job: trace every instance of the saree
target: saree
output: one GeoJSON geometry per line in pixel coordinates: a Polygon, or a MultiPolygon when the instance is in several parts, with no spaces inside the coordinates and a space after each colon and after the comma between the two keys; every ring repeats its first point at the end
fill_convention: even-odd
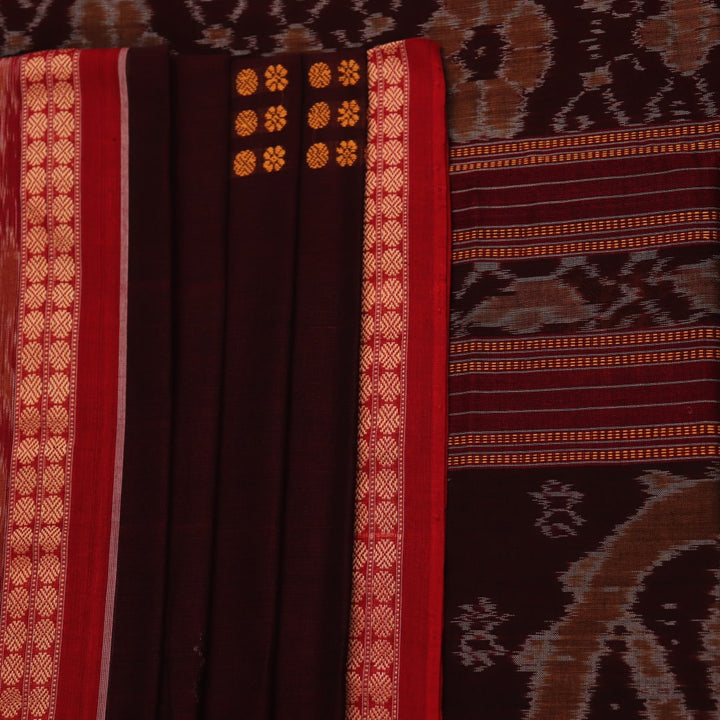
{"type": "Polygon", "coordinates": [[[0,305],[4,338],[1,430],[11,452],[4,456],[8,493],[0,629],[0,715],[10,718],[199,717],[362,717],[435,715],[439,700],[446,351],[449,229],[443,87],[438,48],[424,40],[379,48],[368,65],[365,50],[233,60],[224,56],[170,56],[165,49],[44,52],[0,61],[1,131],[11,139],[0,153],[0,195],[4,232],[0,249],[9,282],[0,305]],[[363,627],[355,608],[371,608],[363,627]],[[397,685],[386,698],[380,688],[389,680],[397,685]],[[358,462],[369,480],[357,485],[358,462]]]}
{"type": "Polygon", "coordinates": [[[718,122],[713,121],[460,146],[452,150],[453,249],[448,516],[444,675],[444,717],[463,718],[479,703],[505,718],[713,717],[717,710],[718,535],[720,516],[717,458],[718,286],[718,122]]]}
{"type": "Polygon", "coordinates": [[[123,152],[128,134],[124,65],[125,51],[99,51],[81,59],[77,52],[56,52],[5,61],[16,80],[23,111],[5,119],[16,122],[21,151],[13,183],[20,217],[16,226],[19,240],[17,327],[12,446],[9,472],[2,608],[0,621],[2,682],[0,708],[4,717],[54,716],[56,706],[75,716],[93,716],[104,689],[102,661],[106,638],[108,566],[114,551],[111,533],[114,500],[121,467],[124,402],[124,288],[126,284],[126,170],[123,152]],[[81,92],[88,85],[99,89],[89,98],[81,92]]]}

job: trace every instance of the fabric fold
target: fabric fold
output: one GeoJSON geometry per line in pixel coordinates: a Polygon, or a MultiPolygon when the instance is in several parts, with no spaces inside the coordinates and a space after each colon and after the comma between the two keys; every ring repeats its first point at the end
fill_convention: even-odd
{"type": "Polygon", "coordinates": [[[8,499],[0,622],[0,716],[22,720],[243,717],[258,720],[310,717],[423,718],[438,714],[444,483],[447,295],[447,203],[444,87],[436,45],[410,40],[367,53],[361,50],[249,58],[170,56],[166,48],[49,51],[0,62],[0,273],[0,333],[4,342],[0,359],[0,487],[7,474],[8,499]]]}
{"type": "Polygon", "coordinates": [[[197,718],[201,707],[206,662],[220,422],[225,316],[225,271],[228,199],[227,166],[229,139],[225,132],[208,132],[208,128],[226,129],[230,115],[228,89],[230,70],[230,58],[219,56],[178,56],[171,59],[173,136],[173,257],[172,261],[173,387],[172,465],[168,517],[167,591],[165,604],[160,709],[159,716],[167,719],[197,718]]]}
{"type": "Polygon", "coordinates": [[[130,49],[127,62],[129,114],[129,246],[126,427],[123,469],[116,598],[107,718],[143,717],[154,718],[157,713],[165,595],[171,419],[171,322],[170,114],[169,55],[165,48],[130,49]]]}
{"type": "Polygon", "coordinates": [[[286,474],[283,507],[283,536],[274,696],[274,718],[314,717],[343,718],[345,710],[344,671],[347,648],[351,572],[358,361],[363,202],[367,83],[366,59],[363,51],[302,55],[303,88],[297,234],[286,474]]]}

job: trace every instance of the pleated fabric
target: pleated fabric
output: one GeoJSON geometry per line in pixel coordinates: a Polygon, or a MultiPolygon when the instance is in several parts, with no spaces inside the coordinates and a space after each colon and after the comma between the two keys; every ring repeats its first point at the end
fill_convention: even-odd
{"type": "Polygon", "coordinates": [[[368,59],[365,50],[244,58],[215,55],[170,57],[167,49],[50,51],[0,62],[0,268],[3,284],[0,294],[0,471],[7,498],[0,634],[0,714],[8,718],[93,720],[135,718],[374,718],[387,712],[410,718],[430,717],[438,707],[447,291],[447,206],[444,90],[436,45],[420,41],[388,46],[368,59]],[[370,702],[358,701],[358,689],[370,687],[370,702]]]}
{"type": "Polygon", "coordinates": [[[207,714],[242,712],[246,717],[344,716],[344,670],[350,577],[355,410],[359,324],[360,237],[362,207],[365,63],[361,52],[312,56],[281,56],[267,60],[233,60],[232,175],[229,223],[227,318],[223,422],[206,705],[207,714]],[[242,687],[241,692],[228,692],[228,686],[242,687]]]}
{"type": "Polygon", "coordinates": [[[164,48],[130,51],[127,62],[129,125],[128,170],[129,196],[129,249],[127,327],[127,398],[115,608],[107,718],[153,718],[157,712],[164,611],[171,423],[171,292],[170,109],[169,56],[164,48]]]}
{"type": "Polygon", "coordinates": [[[225,323],[226,244],[228,199],[227,164],[229,137],[225,132],[208,132],[208,127],[226,128],[229,121],[229,58],[217,56],[177,56],[171,60],[171,81],[174,160],[170,167],[173,193],[172,300],[173,403],[171,484],[168,505],[167,595],[165,604],[159,718],[197,718],[201,707],[207,642],[218,460],[225,323]]]}

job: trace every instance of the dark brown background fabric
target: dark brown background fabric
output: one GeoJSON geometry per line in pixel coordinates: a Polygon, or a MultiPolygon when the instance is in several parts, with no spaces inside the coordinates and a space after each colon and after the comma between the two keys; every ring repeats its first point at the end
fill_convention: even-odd
{"type": "Polygon", "coordinates": [[[116,594],[107,717],[111,720],[131,717],[154,718],[157,710],[163,628],[168,494],[171,434],[171,305],[170,104],[169,55],[164,48],[130,50],[128,54],[127,71],[129,94],[129,248],[126,425],[116,594]]]}
{"type": "Polygon", "coordinates": [[[173,217],[172,287],[173,307],[173,431],[167,567],[167,591],[165,609],[159,716],[168,720],[190,720],[196,718],[202,701],[206,661],[218,459],[225,322],[225,270],[228,196],[227,169],[229,138],[224,129],[230,124],[229,57],[220,55],[174,57],[171,62],[173,109],[172,161],[173,217]]]}

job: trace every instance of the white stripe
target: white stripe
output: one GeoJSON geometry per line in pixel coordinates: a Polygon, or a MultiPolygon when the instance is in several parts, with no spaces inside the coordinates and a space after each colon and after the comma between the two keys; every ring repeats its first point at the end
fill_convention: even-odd
{"type": "Polygon", "coordinates": [[[120,198],[120,260],[119,313],[118,374],[115,456],[107,583],[103,642],[98,693],[97,720],[104,720],[106,713],[107,695],[108,691],[117,569],[125,430],[127,363],[127,312],[128,290],[129,194],[129,168],[128,161],[129,141],[128,94],[126,68],[127,49],[121,49],[118,58],[121,139],[120,198]]]}
{"type": "Polygon", "coordinates": [[[567,392],[581,390],[586,390],[601,389],[605,390],[621,388],[650,387],[656,387],[670,385],[683,385],[691,383],[706,382],[714,383],[720,382],[720,378],[697,378],[697,379],[640,383],[622,384],[612,384],[581,386],[568,386],[570,387],[559,386],[539,388],[517,389],[489,389],[485,390],[475,389],[448,393],[453,397],[460,397],[465,395],[480,394],[497,394],[522,393],[524,394],[542,392],[567,392]]]}
{"type": "Polygon", "coordinates": [[[685,166],[687,167],[675,168],[654,172],[623,175],[595,176],[586,178],[552,181],[547,181],[540,183],[535,182],[493,186],[473,186],[468,188],[456,189],[452,190],[452,195],[458,195],[467,192],[479,190],[493,190],[514,189],[530,187],[564,185],[588,182],[601,182],[606,180],[625,179],[632,179],[656,176],[663,176],[679,172],[698,171],[706,170],[717,175],[718,168],[713,166],[685,166]]]}
{"type": "Polygon", "coordinates": [[[528,408],[507,410],[489,410],[485,408],[481,408],[476,410],[456,412],[450,412],[449,416],[459,416],[495,414],[519,414],[523,415],[531,413],[547,413],[572,412],[624,409],[630,410],[631,409],[655,407],[687,406],[691,405],[708,404],[715,405],[714,399],[703,400],[671,402],[627,405],[611,406],[588,406],[569,408],[527,409],[528,408]]]}
{"type": "MultiPolygon", "coordinates": [[[[624,193],[609,195],[599,195],[583,197],[564,199],[540,201],[531,203],[526,203],[495,205],[475,205],[453,209],[453,214],[480,209],[493,209],[520,208],[583,202],[598,200],[623,199],[630,197],[636,197],[658,195],[679,192],[688,192],[698,190],[712,190],[717,192],[718,187],[714,185],[712,186],[701,186],[674,188],[633,193],[624,193]]],[[[653,211],[654,214],[659,211],[653,211]]]]}

